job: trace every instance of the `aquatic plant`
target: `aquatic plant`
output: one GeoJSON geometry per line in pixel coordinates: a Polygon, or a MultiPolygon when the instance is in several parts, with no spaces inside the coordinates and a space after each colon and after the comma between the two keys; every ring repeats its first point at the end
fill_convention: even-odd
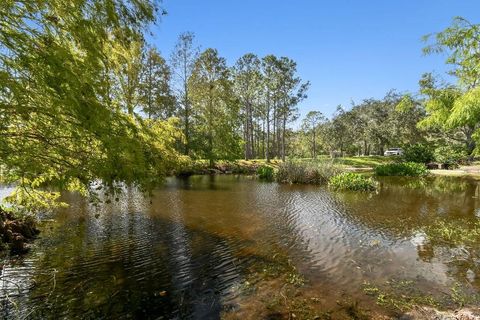
{"type": "Polygon", "coordinates": [[[480,243],[480,221],[459,220],[455,221],[438,220],[425,228],[425,232],[429,241],[435,243],[439,243],[453,245],[475,245],[480,243]]]}
{"type": "Polygon", "coordinates": [[[372,178],[368,178],[361,174],[348,172],[345,172],[338,175],[332,177],[329,182],[329,187],[334,190],[339,190],[362,191],[374,191],[377,187],[377,183],[372,178]]]}
{"type": "Polygon", "coordinates": [[[259,167],[258,166],[257,173],[258,177],[263,180],[272,181],[274,178],[274,170],[271,166],[263,165],[259,167]]]}
{"type": "Polygon", "coordinates": [[[367,281],[363,283],[363,290],[365,294],[375,298],[377,304],[391,310],[405,312],[411,310],[417,306],[425,306],[438,307],[439,303],[433,296],[427,295],[415,287],[415,282],[410,280],[401,280],[391,279],[384,283],[384,288],[379,288],[378,286],[374,285],[367,281]]]}
{"type": "Polygon", "coordinates": [[[375,174],[378,176],[425,176],[429,174],[428,170],[425,165],[421,163],[409,162],[404,162],[400,163],[391,163],[378,166],[375,169],[375,174]]]}
{"type": "Polygon", "coordinates": [[[290,162],[286,162],[279,165],[276,175],[276,180],[280,183],[303,184],[326,184],[334,176],[340,173],[341,171],[340,167],[330,162],[310,163],[290,162]]]}

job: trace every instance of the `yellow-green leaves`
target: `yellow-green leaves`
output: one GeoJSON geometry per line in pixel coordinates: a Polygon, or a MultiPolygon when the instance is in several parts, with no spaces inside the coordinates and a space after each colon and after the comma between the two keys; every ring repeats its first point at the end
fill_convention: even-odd
{"type": "Polygon", "coordinates": [[[452,111],[448,119],[448,125],[452,127],[456,126],[469,125],[474,126],[480,122],[480,87],[476,87],[468,91],[457,99],[454,103],[452,111]]]}
{"type": "Polygon", "coordinates": [[[133,58],[137,58],[141,47],[144,27],[154,20],[155,0],[32,0],[28,1],[3,1],[0,14],[0,166],[6,170],[6,180],[19,186],[14,193],[5,200],[25,210],[44,209],[54,206],[61,190],[76,191],[87,196],[92,181],[100,181],[110,187],[120,182],[134,184],[146,189],[161,179],[175,165],[176,155],[174,144],[179,138],[171,122],[144,122],[133,115],[135,99],[130,90],[138,73],[133,58]],[[127,78],[118,76],[122,70],[126,70],[127,78]],[[125,113],[120,107],[124,107],[130,114],[125,113]]]}

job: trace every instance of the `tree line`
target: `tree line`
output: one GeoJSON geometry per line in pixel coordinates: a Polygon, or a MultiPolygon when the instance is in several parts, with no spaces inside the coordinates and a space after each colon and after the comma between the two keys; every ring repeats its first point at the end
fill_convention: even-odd
{"type": "Polygon", "coordinates": [[[316,157],[318,153],[328,154],[332,156],[383,154],[388,147],[402,146],[422,142],[424,137],[422,131],[417,126],[418,121],[426,114],[420,105],[402,111],[398,107],[404,95],[391,90],[383,99],[366,99],[360,103],[354,105],[349,109],[338,106],[332,118],[328,120],[320,111],[310,111],[302,121],[300,130],[296,132],[295,138],[292,142],[294,153],[297,157],[316,157]]]}
{"type": "Polygon", "coordinates": [[[209,160],[210,164],[219,159],[258,158],[285,158],[287,154],[287,133],[289,124],[298,118],[297,104],[305,98],[309,83],[303,82],[297,74],[297,63],[289,58],[270,55],[260,58],[252,53],[248,53],[239,58],[233,66],[228,66],[226,61],[219,53],[217,49],[209,48],[202,51],[195,44],[194,33],[187,32],[180,35],[169,59],[163,58],[157,50],[140,42],[134,48],[133,56],[128,60],[124,71],[126,76],[123,87],[127,113],[137,112],[150,118],[166,120],[171,117],[177,117],[180,121],[179,125],[183,133],[183,141],[178,143],[178,150],[187,156],[209,160]]]}
{"type": "MultiPolygon", "coordinates": [[[[141,68],[137,63],[144,35],[149,25],[155,22],[163,9],[156,0],[84,0],[46,1],[42,0],[20,1],[1,1],[0,8],[0,167],[2,183],[13,184],[17,189],[5,200],[19,209],[30,212],[58,205],[59,190],[70,190],[94,196],[100,189],[118,191],[120,182],[137,186],[143,190],[149,190],[184,159],[176,150],[176,141],[181,139],[175,120],[157,121],[135,115],[135,109],[139,103],[153,106],[156,102],[147,99],[156,97],[155,92],[165,90],[161,85],[169,82],[167,78],[150,86],[148,81],[164,70],[141,68]],[[140,83],[141,100],[136,89],[140,83]],[[94,190],[92,182],[101,183],[94,190]]],[[[154,60],[158,58],[151,56],[151,65],[159,65],[154,60]]]]}
{"type": "Polygon", "coordinates": [[[119,182],[136,185],[146,191],[180,165],[193,159],[207,159],[212,166],[218,159],[238,159],[304,157],[324,154],[380,154],[388,147],[422,143],[432,144],[438,147],[457,147],[470,156],[477,152],[480,116],[480,26],[459,17],[445,30],[426,37],[425,54],[445,52],[455,83],[448,83],[431,74],[421,77],[419,91],[407,94],[391,91],[383,99],[367,99],[348,108],[339,107],[330,120],[318,111],[309,113],[299,129],[292,125],[299,117],[298,104],[307,97],[309,82],[299,78],[296,62],[290,58],[271,55],[260,57],[252,53],[245,54],[230,66],[215,48],[198,49],[193,32],[181,34],[170,55],[165,57],[144,39],[149,27],[164,11],[157,0],[113,0],[15,1],[0,4],[0,166],[3,182],[16,184],[16,190],[7,200],[30,211],[32,202],[37,207],[49,207],[59,195],[55,190],[70,190],[92,195],[92,181],[100,182],[107,189],[117,191],[119,182]]]}
{"type": "Polygon", "coordinates": [[[406,147],[417,144],[421,144],[439,154],[472,159],[479,152],[480,130],[480,25],[472,23],[461,17],[455,17],[451,26],[440,32],[427,35],[423,39],[426,44],[423,50],[425,55],[443,53],[446,57],[445,63],[451,67],[448,74],[455,82],[446,82],[441,76],[426,72],[420,77],[418,92],[401,93],[391,90],[383,99],[366,99],[360,103],[354,104],[348,109],[339,106],[330,120],[319,111],[311,111],[304,118],[300,129],[296,131],[291,142],[292,155],[300,157],[315,157],[320,153],[335,155],[359,155],[382,154],[387,147],[406,147]]]}
{"type": "Polygon", "coordinates": [[[145,40],[145,33],[164,11],[159,2],[155,0],[95,0],[55,1],[33,0],[1,2],[0,14],[0,165],[2,182],[15,184],[18,188],[5,200],[27,211],[49,207],[57,202],[60,190],[70,190],[93,196],[92,181],[102,183],[97,188],[112,191],[120,190],[119,183],[133,184],[147,191],[164,177],[191,159],[207,159],[212,166],[218,159],[259,158],[287,158],[288,126],[298,115],[297,104],[306,97],[307,84],[298,77],[296,63],[290,58],[271,55],[260,58],[253,54],[246,54],[232,66],[212,47],[200,52],[193,33],[182,33],[170,55],[165,57],[145,40]]]}
{"type": "Polygon", "coordinates": [[[158,57],[154,59],[130,59],[132,63],[152,74],[150,69],[163,70],[154,77],[140,78],[136,89],[140,98],[143,87],[156,88],[157,92],[147,91],[148,97],[139,100],[144,114],[150,117],[166,119],[172,116],[177,117],[185,139],[177,144],[177,150],[194,159],[208,159],[211,165],[218,159],[263,158],[268,161],[273,158],[284,160],[288,157],[315,157],[319,154],[338,155],[360,155],[383,154],[387,148],[423,144],[435,149],[448,149],[473,157],[475,152],[479,119],[478,105],[479,61],[479,26],[457,16],[451,26],[443,31],[426,36],[424,54],[447,53],[446,63],[452,66],[449,74],[457,80],[453,85],[428,72],[420,78],[418,92],[406,93],[392,90],[380,99],[366,99],[347,108],[340,105],[329,119],[319,111],[310,111],[294,130],[291,125],[299,119],[297,104],[307,97],[309,82],[304,82],[297,74],[296,62],[289,58],[272,55],[261,57],[249,52],[238,59],[233,66],[229,66],[216,49],[209,48],[201,52],[195,44],[194,34],[188,32],[180,35],[169,59],[162,58],[156,49],[146,47],[138,54],[143,57],[158,57]]]}

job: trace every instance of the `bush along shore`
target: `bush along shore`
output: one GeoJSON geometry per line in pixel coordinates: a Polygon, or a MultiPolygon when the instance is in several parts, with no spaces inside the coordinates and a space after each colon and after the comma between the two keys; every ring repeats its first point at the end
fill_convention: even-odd
{"type": "Polygon", "coordinates": [[[332,190],[337,191],[343,190],[354,191],[376,191],[378,184],[372,177],[368,178],[363,175],[357,173],[349,172],[345,172],[338,175],[333,176],[330,180],[328,185],[332,190]]]}
{"type": "Polygon", "coordinates": [[[13,253],[17,254],[26,253],[29,249],[28,243],[38,235],[40,231],[36,227],[35,219],[31,216],[18,217],[12,213],[0,207],[0,236],[1,242],[0,251],[5,251],[5,249],[9,249],[13,253]]]}
{"type": "Polygon", "coordinates": [[[212,168],[207,161],[197,160],[195,161],[189,161],[173,172],[173,175],[181,177],[184,176],[198,175],[213,174],[240,174],[255,175],[260,168],[265,166],[272,167],[277,167],[279,162],[280,161],[274,160],[268,164],[263,160],[248,160],[226,161],[217,161],[212,168]]]}
{"type": "Polygon", "coordinates": [[[257,176],[260,180],[269,181],[274,181],[285,184],[301,184],[328,185],[333,191],[374,191],[378,188],[376,181],[361,174],[349,172],[345,172],[345,168],[340,165],[330,161],[314,162],[289,161],[285,162],[274,161],[267,163],[262,160],[242,160],[233,162],[222,161],[216,164],[213,168],[208,167],[208,163],[200,161],[191,162],[175,173],[176,176],[184,176],[210,174],[244,174],[257,176]]]}

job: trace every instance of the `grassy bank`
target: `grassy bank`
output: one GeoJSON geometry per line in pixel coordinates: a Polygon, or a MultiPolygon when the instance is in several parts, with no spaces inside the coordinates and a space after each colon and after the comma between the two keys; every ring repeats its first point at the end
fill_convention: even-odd
{"type": "MultiPolygon", "coordinates": [[[[208,160],[195,160],[189,163],[175,173],[179,175],[198,174],[224,173],[243,174],[255,174],[257,169],[265,164],[277,169],[282,162],[282,160],[274,159],[267,163],[266,159],[254,159],[252,160],[235,160],[231,161],[223,160],[216,162],[213,168],[210,167],[208,160]]],[[[311,158],[293,159],[288,159],[298,163],[304,163],[313,166],[322,165],[325,163],[333,164],[345,169],[365,169],[369,170],[374,168],[379,165],[392,162],[392,158],[377,156],[344,157],[331,159],[330,157],[324,156],[320,156],[316,159],[311,158]]]]}
{"type": "Polygon", "coordinates": [[[330,163],[340,168],[344,171],[351,172],[372,172],[376,167],[381,165],[390,163],[395,162],[395,158],[390,157],[374,156],[365,156],[343,157],[331,158],[328,156],[323,155],[316,158],[317,159],[310,158],[296,159],[295,161],[314,164],[323,163],[330,163]]]}
{"type": "MultiPolygon", "coordinates": [[[[277,170],[282,162],[282,160],[274,159],[267,163],[265,159],[255,159],[253,160],[236,160],[230,161],[222,160],[216,162],[215,166],[211,169],[207,160],[196,160],[192,161],[173,173],[173,175],[184,176],[192,175],[215,174],[240,174],[255,175],[260,167],[267,165],[277,170]]],[[[394,163],[396,158],[392,157],[374,156],[366,156],[340,157],[332,159],[327,156],[320,156],[316,159],[311,158],[293,159],[289,159],[297,163],[304,163],[310,166],[321,166],[326,163],[334,165],[343,171],[352,172],[372,172],[379,166],[394,163]]],[[[454,169],[434,169],[429,171],[432,175],[447,176],[468,176],[480,179],[480,163],[472,163],[472,165],[464,166],[454,169]]]]}
{"type": "Polygon", "coordinates": [[[189,162],[173,173],[174,175],[181,176],[212,174],[248,174],[252,175],[257,173],[258,168],[267,164],[272,167],[277,168],[281,161],[279,160],[272,160],[268,163],[263,159],[257,159],[253,160],[232,160],[234,161],[223,160],[217,161],[213,167],[210,167],[208,160],[196,160],[189,162]]]}

